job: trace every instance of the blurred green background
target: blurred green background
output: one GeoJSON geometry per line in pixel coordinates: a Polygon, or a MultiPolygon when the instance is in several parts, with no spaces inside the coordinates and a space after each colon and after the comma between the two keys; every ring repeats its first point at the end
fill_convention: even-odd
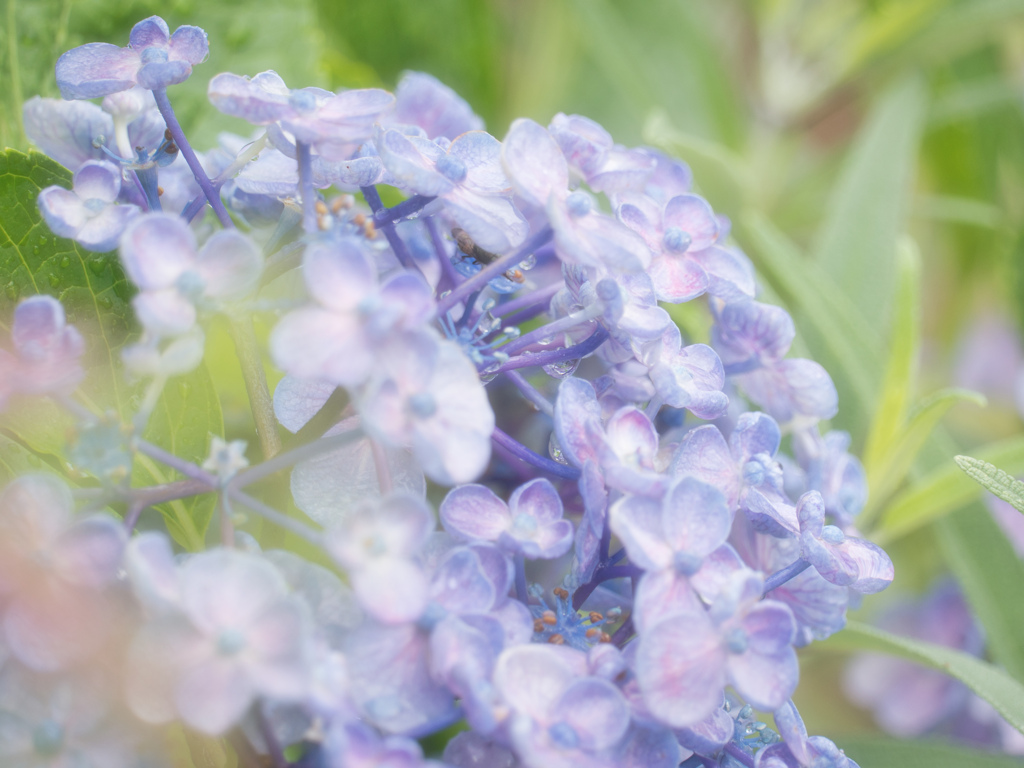
{"type": "MultiPolygon", "coordinates": [[[[874,488],[868,516],[898,564],[895,591],[922,591],[938,573],[953,569],[990,634],[992,658],[1018,676],[1024,675],[1024,606],[1016,596],[1024,571],[991,530],[973,528],[979,493],[948,470],[953,452],[980,452],[1013,473],[1024,471],[1021,421],[1004,380],[991,386],[987,408],[966,401],[954,392],[938,405],[921,399],[953,382],[965,331],[980,317],[1003,318],[1012,334],[1024,317],[1024,0],[417,0],[183,0],[104,2],[97,0],[6,0],[0,47],[0,146],[28,147],[20,125],[20,102],[34,94],[57,96],[52,66],[62,51],[91,40],[126,44],[131,24],[155,12],[170,23],[201,25],[210,35],[211,59],[171,95],[183,124],[198,148],[213,144],[217,130],[245,128],[216,113],[204,100],[207,79],[224,70],[248,75],[275,68],[291,87],[393,87],[403,69],[428,70],[465,97],[499,139],[519,115],[547,123],[556,111],[585,114],[601,123],[623,144],[656,144],[692,163],[698,189],[733,222],[736,241],[755,260],[768,300],[784,303],[798,321],[800,354],[811,354],[829,369],[841,394],[835,427],[851,432],[854,451],[864,456],[874,488]],[[944,415],[943,428],[926,441],[923,433],[944,415]]],[[[834,691],[840,656],[813,650],[806,655],[800,694],[811,730],[835,736],[872,729],[869,718],[842,703],[834,691]]],[[[707,331],[697,314],[685,307],[676,317],[695,339],[707,331]]],[[[886,600],[870,599],[868,613],[886,600]]]]}

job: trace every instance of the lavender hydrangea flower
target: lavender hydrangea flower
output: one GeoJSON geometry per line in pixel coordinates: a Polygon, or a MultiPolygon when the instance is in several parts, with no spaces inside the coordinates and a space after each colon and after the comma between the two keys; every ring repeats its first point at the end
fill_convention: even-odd
{"type": "Polygon", "coordinates": [[[90,43],[68,51],[61,56],[56,65],[56,79],[64,99],[86,99],[100,97],[128,89],[138,85],[151,90],[183,82],[191,75],[192,66],[203,62],[207,58],[209,51],[206,33],[202,29],[192,26],[181,26],[171,35],[165,21],[156,15],[135,24],[130,34],[128,47],[122,48],[106,43],[90,43]]]}
{"type": "Polygon", "coordinates": [[[483,120],[474,113],[469,105],[449,87],[427,73],[407,71],[403,74],[397,85],[395,94],[396,102],[393,118],[396,123],[418,126],[425,131],[427,138],[432,140],[441,137],[454,141],[458,136],[469,131],[478,131],[484,128],[483,120]]]}
{"type": "Polygon", "coordinates": [[[121,172],[109,162],[91,160],[84,163],[73,174],[73,189],[69,191],[59,186],[50,186],[41,191],[38,200],[40,210],[49,227],[56,235],[73,239],[90,251],[105,252],[114,248],[131,219],[141,211],[136,205],[116,205],[121,189],[121,172]]]}
{"type": "Polygon", "coordinates": [[[792,702],[788,701],[774,713],[776,724],[785,742],[767,746],[756,754],[754,764],[755,768],[859,768],[858,764],[849,758],[832,742],[826,738],[818,736],[808,737],[803,721],[792,702]]]}
{"type": "Polygon", "coordinates": [[[562,519],[563,507],[558,493],[549,480],[538,478],[517,488],[512,494],[507,505],[486,487],[478,485],[463,485],[450,492],[440,507],[441,520],[447,530],[468,540],[492,541],[511,554],[521,554],[531,559],[545,559],[556,558],[567,552],[572,544],[573,530],[571,522],[562,519]]]}
{"type": "Polygon", "coordinates": [[[547,129],[561,149],[573,171],[583,178],[590,187],[596,191],[610,193],[642,188],[655,163],[646,152],[636,149],[631,150],[615,144],[610,134],[596,122],[583,116],[557,113],[547,129]]]}
{"type": "Polygon", "coordinates": [[[255,287],[263,268],[263,258],[255,244],[244,235],[234,230],[223,230],[212,235],[201,248],[197,248],[195,234],[179,216],[152,213],[135,218],[125,231],[120,244],[121,259],[129,278],[139,287],[140,293],[132,300],[137,316],[145,328],[156,336],[176,336],[190,330],[196,322],[197,306],[212,307],[243,298],[255,287]]]}
{"type": "Polygon", "coordinates": [[[207,734],[221,734],[238,722],[256,698],[262,696],[281,701],[298,701],[308,692],[310,655],[309,617],[302,602],[290,594],[284,578],[269,562],[258,556],[232,550],[212,550],[195,555],[181,565],[177,575],[176,608],[142,625],[129,651],[126,691],[129,704],[136,715],[146,722],[166,722],[177,717],[193,728],[207,734]]]}
{"type": "Polygon", "coordinates": [[[11,332],[14,354],[0,348],[0,409],[4,406],[7,398],[16,393],[68,395],[72,392],[85,375],[79,360],[84,352],[84,342],[76,327],[67,325],[63,306],[55,298],[41,295],[25,299],[15,308],[11,332]]]}

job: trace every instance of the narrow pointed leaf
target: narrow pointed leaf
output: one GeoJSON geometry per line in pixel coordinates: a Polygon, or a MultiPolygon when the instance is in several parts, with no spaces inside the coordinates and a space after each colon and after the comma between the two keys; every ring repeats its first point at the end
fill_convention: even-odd
{"type": "Polygon", "coordinates": [[[837,743],[849,757],[860,765],[875,768],[962,768],[966,766],[973,768],[1019,768],[1021,763],[1019,757],[966,748],[936,739],[922,740],[909,740],[890,738],[853,736],[837,739],[837,743]]]}
{"type": "Polygon", "coordinates": [[[961,455],[954,458],[958,466],[968,475],[993,494],[1010,504],[1019,511],[1024,512],[1024,484],[990,463],[979,459],[961,455]]]}
{"type": "Polygon", "coordinates": [[[968,654],[940,645],[898,636],[859,621],[850,621],[845,629],[813,647],[836,651],[876,651],[901,657],[935,669],[959,680],[988,702],[1015,728],[1024,732],[1024,685],[996,666],[968,654]]]}

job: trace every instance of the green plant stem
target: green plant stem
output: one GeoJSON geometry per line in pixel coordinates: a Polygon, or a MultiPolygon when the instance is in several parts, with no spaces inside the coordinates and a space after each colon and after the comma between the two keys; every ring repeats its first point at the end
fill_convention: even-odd
{"type": "Polygon", "coordinates": [[[242,370],[247,392],[264,461],[271,459],[281,451],[281,441],[277,431],[276,420],[273,410],[273,404],[251,318],[247,316],[231,318],[231,333],[242,370]]]}

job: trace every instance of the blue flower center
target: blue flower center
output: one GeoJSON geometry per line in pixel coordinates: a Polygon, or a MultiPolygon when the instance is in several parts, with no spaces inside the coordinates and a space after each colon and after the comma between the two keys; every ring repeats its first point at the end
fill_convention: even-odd
{"type": "Polygon", "coordinates": [[[537,529],[538,525],[536,519],[526,513],[519,513],[514,520],[513,525],[513,533],[519,536],[531,536],[537,529]]]}
{"type": "Polygon", "coordinates": [[[696,555],[685,552],[675,552],[673,559],[673,567],[678,574],[685,576],[690,576],[697,572],[700,568],[702,563],[702,558],[696,555]]]}
{"type": "Polygon", "coordinates": [[[742,654],[747,650],[748,644],[748,635],[741,627],[734,627],[727,632],[724,639],[726,648],[729,653],[736,654],[742,654]]]}
{"type": "Polygon", "coordinates": [[[575,749],[579,744],[580,740],[578,735],[574,729],[568,723],[560,722],[549,727],[549,734],[554,742],[560,747],[566,749],[575,749]]]}
{"type": "Polygon", "coordinates": [[[217,651],[220,655],[228,657],[236,655],[246,646],[246,640],[244,635],[240,630],[234,629],[224,629],[219,634],[217,638],[217,651]]]}
{"type": "Polygon", "coordinates": [[[142,51],[140,55],[141,63],[144,65],[152,63],[163,63],[168,61],[168,53],[166,49],[154,46],[149,46],[142,51]]]}
{"type": "Polygon", "coordinates": [[[62,726],[53,720],[47,719],[42,722],[34,729],[32,734],[33,748],[38,755],[48,757],[58,754],[62,749],[64,742],[64,732],[62,726]]]}
{"type": "Polygon", "coordinates": [[[203,295],[205,288],[205,282],[200,274],[194,270],[185,270],[174,283],[181,294],[194,303],[203,295]]]}
{"type": "Polygon", "coordinates": [[[572,217],[577,218],[587,215],[592,209],[593,203],[591,198],[585,193],[581,191],[577,191],[570,194],[566,199],[566,204],[569,212],[572,217]]]}
{"type": "Polygon", "coordinates": [[[845,535],[841,529],[833,525],[826,525],[822,530],[821,538],[828,543],[836,545],[842,543],[845,539],[845,535]]]}
{"type": "Polygon", "coordinates": [[[682,253],[686,251],[692,242],[690,235],[677,227],[670,227],[665,232],[663,238],[663,244],[666,249],[675,253],[682,253]]]}
{"type": "Polygon", "coordinates": [[[460,159],[449,154],[445,154],[436,163],[437,170],[446,178],[455,183],[461,182],[467,175],[467,170],[466,166],[460,159]]]}
{"type": "Polygon", "coordinates": [[[408,402],[411,411],[417,418],[424,419],[428,418],[434,415],[437,410],[437,404],[436,400],[432,394],[428,392],[420,392],[409,397],[408,402]]]}

